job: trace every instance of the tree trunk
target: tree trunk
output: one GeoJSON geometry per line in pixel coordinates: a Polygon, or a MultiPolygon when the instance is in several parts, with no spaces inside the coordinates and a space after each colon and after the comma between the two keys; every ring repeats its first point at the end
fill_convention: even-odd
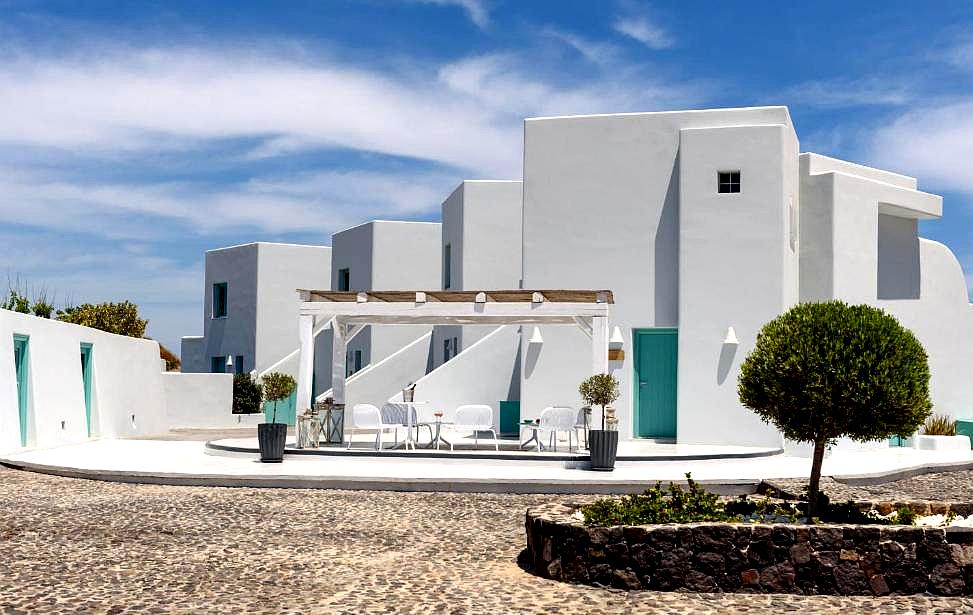
{"type": "Polygon", "coordinates": [[[272,423],[276,423],[276,412],[277,400],[275,399],[273,403],[272,423]]]}
{"type": "Polygon", "coordinates": [[[818,441],[814,443],[814,448],[810,480],[808,487],[808,516],[809,520],[818,514],[818,496],[823,459],[826,447],[826,441],[818,441]]]}

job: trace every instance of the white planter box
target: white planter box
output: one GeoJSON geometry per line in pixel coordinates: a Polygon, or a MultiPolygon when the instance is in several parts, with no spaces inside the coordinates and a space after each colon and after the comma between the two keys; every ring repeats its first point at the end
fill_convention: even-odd
{"type": "Polygon", "coordinates": [[[964,435],[950,436],[926,435],[919,435],[917,434],[909,438],[909,444],[914,448],[920,450],[971,450],[971,443],[969,437],[964,435]]]}

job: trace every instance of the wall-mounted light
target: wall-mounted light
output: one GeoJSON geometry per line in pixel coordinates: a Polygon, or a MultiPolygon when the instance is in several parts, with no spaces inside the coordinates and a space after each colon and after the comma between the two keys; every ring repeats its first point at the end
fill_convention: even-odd
{"type": "Polygon", "coordinates": [[[233,373],[233,359],[232,355],[228,355],[225,362],[226,370],[227,373],[233,373]]]}
{"type": "Polygon", "coordinates": [[[621,348],[624,344],[624,340],[619,326],[615,326],[612,331],[611,335],[608,341],[610,349],[617,349],[621,348]]]}
{"type": "Polygon", "coordinates": [[[738,345],[739,341],[736,334],[733,326],[729,326],[727,330],[726,335],[723,341],[723,344],[730,345],[738,345]]]}
{"type": "Polygon", "coordinates": [[[535,326],[533,330],[532,334],[529,339],[529,344],[543,344],[543,339],[539,327],[535,326]]]}

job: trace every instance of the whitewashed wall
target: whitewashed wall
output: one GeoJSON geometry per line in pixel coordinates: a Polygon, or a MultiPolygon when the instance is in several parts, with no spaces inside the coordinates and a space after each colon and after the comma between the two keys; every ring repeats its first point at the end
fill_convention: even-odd
{"type": "MultiPolygon", "coordinates": [[[[429,374],[418,380],[415,391],[415,400],[429,402],[424,408],[427,413],[435,410],[444,411],[444,420],[450,420],[458,406],[466,404],[484,404],[492,407],[494,427],[499,431],[499,400],[517,399],[516,393],[519,386],[518,377],[517,352],[520,340],[517,326],[502,326],[497,328],[482,327],[488,333],[458,355],[429,374]]],[[[401,392],[391,398],[395,401],[401,400],[401,392]]]]}
{"type": "Polygon", "coordinates": [[[80,344],[87,343],[92,345],[92,436],[105,438],[132,437],[162,433],[168,430],[158,344],[151,340],[119,336],[76,325],[0,310],[0,451],[20,447],[18,408],[13,346],[13,334],[29,335],[29,367],[28,447],[48,447],[87,439],[83,385],[80,358],[80,344]]]}
{"type": "MultiPolygon", "coordinates": [[[[768,152],[721,143],[727,164],[760,163],[743,181],[750,187],[769,181],[771,186],[759,189],[766,206],[767,220],[733,212],[718,218],[729,233],[754,225],[773,234],[768,240],[778,247],[771,254],[769,242],[765,254],[777,276],[772,306],[757,305],[755,312],[771,313],[786,303],[783,287],[796,288],[796,280],[783,281],[785,234],[778,211],[787,209],[784,192],[796,189],[797,176],[782,178],[796,168],[796,141],[786,107],[762,108],[527,119],[525,123],[523,262],[524,288],[608,288],[615,294],[611,323],[620,327],[625,339],[626,360],[611,364],[621,383],[621,399],[616,403],[622,438],[633,438],[632,328],[687,327],[688,342],[680,352],[679,379],[679,423],[677,439],[763,445],[780,439],[772,430],[753,424],[737,401],[734,387],[718,381],[714,362],[720,357],[722,335],[744,306],[738,304],[727,314],[717,293],[707,295],[699,285],[692,286],[697,332],[680,311],[689,299],[681,297],[681,240],[693,238],[681,232],[682,212],[691,207],[706,208],[706,202],[680,202],[680,130],[727,127],[772,126],[779,136],[763,144],[774,149],[768,152]],[[712,429],[704,429],[715,411],[722,416],[712,429]],[[692,400],[691,387],[705,385],[699,397],[692,400]],[[785,163],[784,156],[793,149],[794,161],[785,163]],[[723,329],[713,337],[702,329],[723,329]],[[774,169],[759,161],[775,159],[774,169]]],[[[566,327],[542,327],[543,345],[523,344],[521,406],[527,414],[554,403],[579,406],[578,383],[590,373],[590,340],[579,331],[566,327]]],[[[734,255],[701,245],[692,262],[694,267],[750,264],[750,254],[736,262],[734,255]]],[[[699,186],[716,195],[716,172],[699,186]]],[[[795,257],[790,276],[798,277],[795,257]]],[[[742,357],[733,357],[734,369],[742,357]]]]}
{"type": "Polygon", "coordinates": [[[186,428],[222,428],[243,427],[256,424],[263,421],[263,414],[247,415],[232,415],[233,387],[233,374],[206,374],[169,372],[162,374],[162,383],[166,404],[168,425],[170,429],[186,428]]]}
{"type": "MultiPolygon", "coordinates": [[[[461,183],[442,204],[442,244],[444,253],[447,243],[451,248],[451,290],[518,289],[522,275],[522,181],[469,180],[461,183]]],[[[490,327],[472,326],[438,326],[434,328],[433,350],[434,367],[443,364],[444,340],[455,338],[461,350],[466,349],[490,331],[490,327]]],[[[443,258],[444,276],[447,263],[443,258]]]]}
{"type": "MultiPolygon", "coordinates": [[[[380,220],[370,222],[335,233],[332,237],[332,289],[338,289],[338,272],[346,267],[350,272],[350,288],[357,291],[378,290],[433,290],[441,288],[441,223],[385,221],[380,220]]],[[[363,366],[380,361],[431,330],[430,326],[398,325],[394,326],[366,326],[347,346],[349,352],[362,351],[363,366]]],[[[316,371],[323,372],[320,362],[316,371]]]]}
{"type": "Polygon", "coordinates": [[[813,154],[803,154],[800,161],[806,207],[802,220],[802,299],[809,300],[841,299],[853,303],[866,303],[885,309],[916,334],[928,353],[931,372],[931,394],[935,412],[973,420],[973,308],[970,304],[964,273],[954,254],[943,244],[919,238],[917,220],[941,217],[942,198],[918,191],[915,179],[813,154]]]}

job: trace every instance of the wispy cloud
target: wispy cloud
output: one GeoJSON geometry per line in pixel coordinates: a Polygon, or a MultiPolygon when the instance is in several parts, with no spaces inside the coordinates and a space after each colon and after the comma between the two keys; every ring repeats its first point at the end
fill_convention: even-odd
{"type": "Polygon", "coordinates": [[[614,44],[589,39],[576,34],[552,27],[547,27],[541,31],[546,36],[560,42],[574,50],[588,61],[598,65],[606,64],[617,59],[619,55],[619,50],[614,44]]]}
{"type": "MultiPolygon", "coordinates": [[[[597,48],[585,47],[593,60],[580,80],[573,65],[538,59],[532,48],[439,61],[397,57],[382,65],[355,64],[295,45],[179,44],[151,48],[99,39],[40,51],[8,43],[0,46],[0,217],[22,240],[3,242],[0,267],[84,300],[131,298],[149,308],[150,332],[172,346],[198,316],[199,253],[228,241],[292,240],[328,242],[329,233],[371,218],[431,218],[454,185],[465,177],[519,178],[522,159],[522,121],[525,116],[675,108],[698,103],[706,91],[696,83],[665,78],[631,62],[596,63],[597,48]]],[[[588,41],[574,40],[579,53],[588,41]]]]}
{"type": "Polygon", "coordinates": [[[478,27],[485,30],[490,26],[490,14],[487,3],[482,0],[416,0],[423,3],[445,6],[455,6],[464,10],[468,15],[470,20],[478,27]]]}
{"type": "Polygon", "coordinates": [[[660,50],[672,47],[675,43],[674,37],[653,19],[646,8],[631,2],[627,2],[621,15],[616,18],[612,25],[616,31],[641,43],[651,49],[660,50]]]}
{"type": "Polygon", "coordinates": [[[973,158],[973,97],[940,104],[930,104],[910,110],[885,126],[879,127],[869,145],[869,157],[874,163],[918,177],[927,182],[932,182],[944,189],[951,189],[973,195],[973,176],[970,172],[970,162],[973,158]]]}
{"type": "Polygon", "coordinates": [[[814,107],[831,108],[842,108],[868,106],[901,106],[914,100],[917,95],[917,86],[912,81],[899,78],[882,78],[871,77],[859,79],[824,80],[803,82],[785,91],[782,96],[790,104],[801,104],[814,107]]]}
{"type": "Polygon", "coordinates": [[[276,235],[300,232],[312,227],[325,236],[336,230],[371,217],[421,218],[436,213],[443,197],[455,184],[455,175],[444,172],[374,172],[356,170],[311,172],[256,177],[242,182],[215,186],[203,182],[126,183],[69,181],[40,174],[0,173],[0,216],[9,223],[123,240],[139,239],[148,241],[173,240],[184,234],[203,235],[223,234],[237,230],[276,235]]]}

